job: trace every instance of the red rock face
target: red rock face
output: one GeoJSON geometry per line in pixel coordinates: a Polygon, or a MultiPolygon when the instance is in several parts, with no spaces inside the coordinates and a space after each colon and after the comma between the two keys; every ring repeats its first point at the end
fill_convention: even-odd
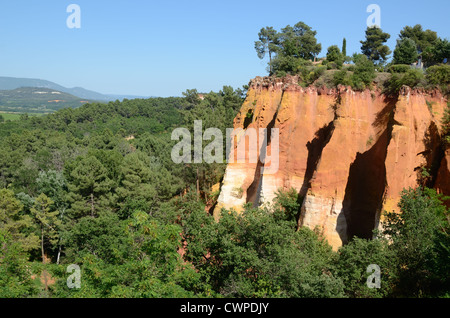
{"type": "MultiPolygon", "coordinates": [[[[381,212],[385,210],[398,211],[397,203],[404,188],[415,187],[419,184],[422,167],[440,167],[436,174],[436,187],[443,193],[450,194],[449,177],[449,152],[445,157],[440,149],[441,121],[446,101],[438,92],[428,93],[403,88],[398,98],[390,98],[376,91],[355,92],[348,87],[333,89],[304,88],[298,85],[298,77],[287,77],[283,79],[255,78],[250,84],[247,98],[235,120],[235,128],[245,129],[236,139],[236,148],[244,142],[243,133],[250,128],[278,128],[278,171],[269,173],[269,163],[248,163],[249,152],[255,151],[259,154],[262,150],[257,143],[246,145],[242,156],[246,163],[230,163],[227,168],[215,213],[218,218],[221,208],[242,210],[242,204],[251,202],[256,206],[271,202],[280,188],[285,189],[294,188],[304,200],[299,215],[299,226],[319,227],[332,246],[336,248],[347,242],[350,237],[355,236],[370,238],[374,229],[379,226],[381,212]]],[[[267,153],[275,151],[275,143],[269,137],[267,153]]]]}
{"type": "MultiPolygon", "coordinates": [[[[438,192],[447,195],[449,195],[450,191],[450,149],[447,149],[441,162],[437,175],[436,184],[435,186],[438,192]]],[[[448,200],[447,202],[447,206],[450,207],[450,203],[448,200]]]]}

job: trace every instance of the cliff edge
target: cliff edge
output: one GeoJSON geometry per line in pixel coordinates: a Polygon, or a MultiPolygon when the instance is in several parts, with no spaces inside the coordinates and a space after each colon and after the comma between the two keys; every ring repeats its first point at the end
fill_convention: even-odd
{"type": "Polygon", "coordinates": [[[429,92],[405,87],[395,96],[386,96],[379,90],[354,91],[349,87],[340,86],[333,89],[300,86],[297,76],[288,76],[284,78],[258,77],[250,82],[247,97],[234,121],[234,129],[241,128],[243,133],[236,135],[234,147],[245,144],[245,154],[236,153],[243,158],[228,164],[214,214],[217,219],[222,208],[242,210],[242,204],[249,203],[259,206],[274,199],[277,190],[294,188],[304,200],[298,215],[299,226],[319,227],[335,250],[354,236],[372,238],[372,230],[378,227],[382,210],[397,211],[402,189],[424,184],[437,188],[440,193],[450,194],[449,174],[450,164],[450,151],[444,152],[441,145],[442,125],[441,121],[447,101],[438,90],[429,92]],[[271,156],[271,162],[249,162],[249,152],[272,154],[272,143],[271,128],[278,128],[278,156],[271,156]],[[250,128],[266,128],[269,132],[266,137],[267,147],[258,143],[245,143],[245,133],[250,128]],[[278,168],[275,173],[266,166],[275,164],[278,168]]]}

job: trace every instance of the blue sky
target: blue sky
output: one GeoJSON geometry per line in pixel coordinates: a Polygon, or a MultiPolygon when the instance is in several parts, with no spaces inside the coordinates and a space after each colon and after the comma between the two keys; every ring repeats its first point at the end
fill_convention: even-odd
{"type": "Polygon", "coordinates": [[[227,84],[236,88],[248,83],[252,77],[266,75],[266,60],[259,60],[254,49],[254,42],[260,29],[266,26],[272,26],[277,29],[303,21],[317,31],[317,37],[323,48],[321,55],[325,55],[327,47],[334,44],[341,46],[342,38],[347,37],[347,53],[360,52],[359,40],[363,40],[368,16],[366,9],[369,4],[378,4],[381,9],[381,28],[392,35],[388,43],[393,50],[400,30],[407,25],[421,24],[426,29],[437,31],[440,37],[450,39],[449,0],[430,0],[426,1],[406,0],[359,0],[285,1],[247,0],[235,1],[171,0],[167,1],[139,0],[39,0],[16,0],[0,2],[0,76],[9,76],[47,79],[67,87],[79,86],[103,93],[151,96],[180,96],[184,90],[195,88],[202,92],[217,91],[227,84]],[[68,5],[73,3],[81,7],[81,29],[69,29],[66,24],[68,5]]]}

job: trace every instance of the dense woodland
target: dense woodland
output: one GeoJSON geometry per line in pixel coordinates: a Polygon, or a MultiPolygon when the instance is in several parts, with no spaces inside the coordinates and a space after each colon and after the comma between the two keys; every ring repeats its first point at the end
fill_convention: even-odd
{"type": "Polygon", "coordinates": [[[171,129],[176,126],[192,127],[194,119],[202,119],[205,127],[229,127],[243,100],[244,91],[225,87],[221,92],[206,94],[204,100],[200,100],[195,90],[187,91],[184,98],[160,98],[86,105],[78,109],[65,109],[48,116],[23,118],[19,121],[1,123],[0,158],[0,297],[326,297],[448,296],[449,236],[448,212],[437,193],[428,189],[411,189],[405,192],[401,205],[403,214],[389,216],[384,232],[377,234],[378,239],[368,241],[356,238],[335,253],[318,231],[296,227],[300,201],[295,191],[280,192],[274,206],[258,209],[248,206],[242,215],[224,209],[221,220],[216,223],[208,211],[219,194],[211,192],[212,185],[220,182],[224,172],[225,164],[206,165],[176,165],[171,160],[171,129]],[[371,264],[378,264],[382,270],[381,289],[368,289],[366,267],[371,264]],[[71,264],[78,264],[82,271],[81,289],[67,287],[67,266],[71,264]]]}
{"type": "MultiPolygon", "coordinates": [[[[192,131],[194,120],[203,120],[203,129],[214,127],[223,130],[231,126],[247,91],[226,86],[221,91],[200,95],[194,90],[187,90],[182,97],[140,99],[88,104],[76,109],[63,109],[49,115],[38,117],[23,116],[17,121],[0,122],[0,297],[319,297],[449,297],[450,231],[448,208],[444,205],[445,198],[428,188],[405,189],[400,204],[402,214],[386,213],[382,231],[375,231],[373,240],[355,238],[337,251],[333,251],[318,229],[298,228],[297,218],[302,200],[294,190],[280,191],[272,205],[260,208],[247,205],[243,214],[224,210],[218,223],[210,214],[219,193],[211,189],[223,179],[225,164],[174,164],[171,159],[171,131],[177,127],[185,127],[192,131]],[[381,270],[381,288],[370,288],[366,285],[369,264],[377,264],[381,270]],[[72,264],[80,265],[81,272],[81,288],[69,288],[67,267],[72,264]]],[[[317,43],[306,41],[312,45],[308,53],[296,51],[295,28],[285,28],[284,39],[284,53],[274,53],[271,72],[291,72],[315,77],[308,65],[318,50],[317,43]],[[304,65],[296,69],[279,69],[283,59],[304,65]]],[[[373,69],[378,65],[364,55],[354,58],[356,65],[348,79],[359,85],[358,78],[365,80],[363,68],[373,69]]],[[[450,128],[450,110],[443,118],[444,128],[443,147],[448,147],[450,128]]],[[[336,49],[330,49],[327,64],[343,57],[336,49]]],[[[304,34],[315,35],[309,29],[304,34]]]]}

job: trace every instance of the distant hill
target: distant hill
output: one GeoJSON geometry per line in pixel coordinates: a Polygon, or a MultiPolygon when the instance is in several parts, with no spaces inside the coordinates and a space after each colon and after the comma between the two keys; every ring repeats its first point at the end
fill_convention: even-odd
{"type": "Polygon", "coordinates": [[[87,99],[83,99],[73,95],[53,89],[41,87],[40,88],[34,87],[22,87],[10,90],[0,90],[0,111],[7,112],[36,113],[49,113],[60,109],[69,107],[74,108],[80,107],[84,104],[92,101],[87,99]]]}
{"type": "Polygon", "coordinates": [[[47,88],[66,93],[73,95],[82,99],[86,99],[105,102],[109,101],[122,100],[125,98],[129,99],[140,98],[149,98],[143,96],[121,95],[113,95],[103,94],[93,91],[85,89],[81,87],[68,88],[47,80],[26,78],[4,77],[0,77],[0,90],[12,90],[23,87],[30,87],[47,88]]]}

